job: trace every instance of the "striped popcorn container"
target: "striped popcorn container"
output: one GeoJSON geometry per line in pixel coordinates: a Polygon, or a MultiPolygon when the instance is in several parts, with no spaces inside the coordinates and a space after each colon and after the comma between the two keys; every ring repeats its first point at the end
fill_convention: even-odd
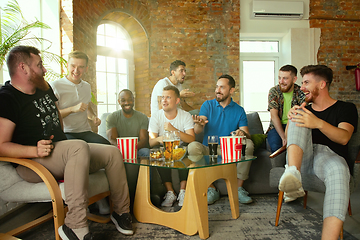
{"type": "Polygon", "coordinates": [[[124,161],[129,162],[128,160],[134,160],[136,163],[137,155],[137,148],[138,138],[136,137],[126,137],[122,138],[117,138],[117,144],[120,151],[122,155],[124,161]]]}
{"type": "Polygon", "coordinates": [[[242,151],[242,146],[243,136],[229,136],[227,137],[220,137],[220,141],[222,156],[222,161],[223,163],[227,163],[241,161],[242,151]]]}

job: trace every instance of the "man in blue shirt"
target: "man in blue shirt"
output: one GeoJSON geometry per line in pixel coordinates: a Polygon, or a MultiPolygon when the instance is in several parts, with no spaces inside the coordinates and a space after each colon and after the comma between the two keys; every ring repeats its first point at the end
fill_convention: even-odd
{"type": "MultiPolygon", "coordinates": [[[[247,124],[247,119],[246,114],[243,108],[233,101],[231,97],[235,90],[235,81],[231,75],[221,75],[218,80],[215,91],[215,99],[209,100],[204,102],[200,110],[199,116],[194,116],[195,127],[194,128],[196,135],[204,131],[203,144],[195,141],[189,144],[188,147],[189,159],[193,161],[198,161],[205,155],[209,154],[208,144],[207,140],[209,136],[215,135],[220,137],[225,136],[230,136],[232,131],[236,131],[236,136],[246,136],[246,155],[252,155],[254,150],[254,145],[251,138],[247,124]]],[[[238,194],[240,203],[251,203],[252,199],[248,196],[248,192],[242,187],[244,182],[248,177],[251,161],[246,162],[237,163],[238,194]]],[[[208,189],[207,197],[208,199],[208,204],[212,204],[220,198],[220,192],[217,190],[212,183],[208,189]]]]}

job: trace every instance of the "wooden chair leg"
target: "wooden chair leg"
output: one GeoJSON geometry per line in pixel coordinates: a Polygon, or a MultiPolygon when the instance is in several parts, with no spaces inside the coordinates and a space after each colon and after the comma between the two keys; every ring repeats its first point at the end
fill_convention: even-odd
{"type": "Polygon", "coordinates": [[[343,240],[343,226],[341,227],[340,236],[340,240],[343,240]]]}
{"type": "Polygon", "coordinates": [[[348,210],[349,216],[352,216],[351,205],[350,199],[349,198],[348,210]]]}
{"type": "Polygon", "coordinates": [[[278,201],[277,210],[276,217],[275,226],[278,226],[279,219],[282,205],[284,192],[283,191],[279,191],[278,201]]]}
{"type": "Polygon", "coordinates": [[[303,208],[306,209],[307,203],[307,201],[308,191],[305,191],[305,194],[303,198],[303,208]]]}

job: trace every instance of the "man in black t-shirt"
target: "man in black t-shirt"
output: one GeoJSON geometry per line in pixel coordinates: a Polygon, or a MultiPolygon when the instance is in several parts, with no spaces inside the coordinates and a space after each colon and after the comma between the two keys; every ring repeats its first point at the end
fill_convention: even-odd
{"type": "MultiPolygon", "coordinates": [[[[130,208],[129,194],[125,170],[120,151],[114,146],[99,144],[88,144],[81,140],[67,140],[62,130],[62,121],[58,110],[55,104],[57,100],[52,90],[44,78],[46,70],[42,64],[38,49],[27,46],[17,46],[12,49],[7,58],[7,64],[11,80],[6,82],[0,90],[0,157],[28,158],[40,163],[48,169],[57,180],[64,179],[65,194],[68,210],[65,220],[65,224],[59,227],[59,233],[62,239],[93,239],[88,227],[86,214],[88,201],[88,174],[105,168],[111,192],[111,197],[114,207],[114,211],[111,218],[120,232],[126,235],[133,235],[130,208]]],[[[22,179],[31,182],[38,182],[42,180],[31,170],[19,165],[16,169],[22,179]]]]}
{"type": "Polygon", "coordinates": [[[301,89],[305,94],[306,98],[305,101],[311,104],[306,107],[304,102],[301,106],[294,106],[289,112],[288,117],[289,121],[286,129],[287,143],[287,164],[286,169],[279,182],[279,190],[284,191],[287,199],[293,200],[305,194],[302,185],[300,171],[304,173],[315,175],[324,182],[326,189],[323,211],[323,221],[322,239],[338,239],[346,214],[350,195],[349,191],[350,171],[353,167],[353,163],[348,162],[348,142],[357,128],[358,116],[357,110],[354,104],[336,100],[330,97],[329,92],[329,88],[333,78],[333,73],[331,69],[323,65],[311,65],[301,68],[301,74],[303,77],[303,81],[301,89]]]}

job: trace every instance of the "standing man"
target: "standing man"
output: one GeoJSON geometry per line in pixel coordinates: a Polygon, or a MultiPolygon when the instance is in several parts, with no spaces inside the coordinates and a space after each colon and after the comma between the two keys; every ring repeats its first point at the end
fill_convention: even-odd
{"type": "MultiPolygon", "coordinates": [[[[192,142],[188,147],[189,159],[196,162],[204,156],[209,154],[208,141],[208,136],[215,135],[220,137],[225,136],[230,136],[232,131],[236,131],[237,136],[246,136],[246,155],[252,155],[254,150],[254,145],[251,138],[247,124],[247,119],[246,114],[243,108],[233,101],[231,97],[235,90],[235,81],[231,75],[221,75],[218,80],[215,91],[216,99],[205,101],[201,107],[199,116],[194,116],[195,128],[194,128],[196,135],[204,131],[203,144],[196,142],[192,142]]],[[[251,203],[252,199],[248,196],[248,192],[242,187],[244,182],[248,177],[251,161],[237,163],[238,193],[240,203],[251,203]]],[[[220,194],[213,184],[211,184],[207,192],[207,196],[208,204],[212,204],[220,198],[220,194]]]]}
{"type": "Polygon", "coordinates": [[[305,97],[304,93],[300,90],[300,86],[296,84],[297,78],[297,70],[294,66],[290,65],[286,65],[280,68],[278,78],[279,84],[274,87],[270,89],[268,97],[268,111],[270,111],[270,125],[267,134],[268,142],[271,148],[271,152],[275,152],[275,151],[283,146],[286,146],[285,128],[288,120],[287,118],[287,114],[291,107],[297,105],[301,105],[305,101],[305,97]]]}
{"type": "MultiPolygon", "coordinates": [[[[177,108],[180,101],[180,94],[178,89],[173,86],[167,86],[163,89],[162,98],[162,110],[151,116],[149,126],[149,138],[150,147],[152,147],[163,143],[163,139],[164,131],[180,131],[180,142],[189,143],[195,141],[194,124],[192,117],[189,113],[177,108]]],[[[162,179],[167,190],[167,192],[161,205],[164,206],[172,206],[176,199],[175,192],[172,185],[171,173],[171,169],[162,168],[158,168],[158,171],[162,179]]],[[[178,196],[179,206],[182,206],[184,201],[187,177],[187,170],[179,170],[180,186],[180,191],[178,196]]]]}
{"type": "Polygon", "coordinates": [[[112,113],[107,117],[106,122],[107,135],[109,140],[111,144],[117,146],[117,137],[138,137],[138,156],[149,156],[149,138],[147,128],[148,130],[148,117],[144,114],[140,112],[133,109],[134,105],[134,97],[132,92],[128,89],[124,89],[119,93],[118,102],[121,107],[121,109],[112,113]]]}
{"type": "Polygon", "coordinates": [[[65,134],[68,139],[81,139],[89,143],[95,143],[110,144],[105,138],[91,131],[91,128],[88,122],[88,119],[92,121],[96,127],[100,125],[101,121],[94,113],[90,105],[91,101],[91,88],[90,84],[82,80],[81,78],[88,68],[88,57],[85,53],[78,51],[74,51],[69,54],[67,66],[68,72],[67,76],[50,83],[58,100],[57,105],[64,122],[64,130],[65,134]]]}
{"type": "Polygon", "coordinates": [[[319,179],[323,181],[326,187],[323,210],[323,220],[322,239],[338,239],[347,211],[349,200],[349,183],[354,163],[348,160],[348,144],[353,132],[357,130],[358,115],[356,107],[354,104],[333,99],[329,94],[329,90],[333,77],[333,73],[331,69],[323,65],[310,65],[302,68],[301,73],[303,80],[301,90],[306,94],[306,102],[313,104],[306,106],[304,102],[301,106],[295,106],[288,113],[289,121],[286,133],[287,139],[287,164],[286,169],[281,178],[279,184],[279,190],[284,191],[287,197],[294,199],[305,195],[302,185],[300,171],[316,175],[319,179]]]}
{"type": "Polygon", "coordinates": [[[184,98],[191,97],[195,95],[194,93],[189,91],[189,89],[182,89],[182,84],[184,83],[186,74],[186,68],[185,70],[186,65],[183,61],[177,60],[170,64],[170,78],[166,77],[158,81],[154,87],[151,96],[151,115],[153,115],[161,109],[162,109],[162,94],[164,87],[169,86],[175,86],[179,90],[181,99],[180,105],[183,110],[188,111],[195,110],[187,104],[184,98]]]}
{"type": "MultiPolygon", "coordinates": [[[[114,206],[114,211],[110,217],[120,232],[126,235],[132,235],[133,231],[129,205],[129,195],[124,166],[120,152],[116,147],[102,144],[89,144],[80,140],[67,140],[62,130],[62,121],[55,103],[57,100],[52,90],[44,79],[46,71],[42,63],[39,50],[29,46],[17,46],[12,49],[7,58],[7,64],[11,80],[6,82],[0,90],[0,157],[28,158],[41,164],[48,169],[57,180],[64,179],[66,204],[68,205],[68,211],[65,218],[65,224],[59,227],[59,234],[63,240],[93,239],[89,229],[86,216],[88,201],[88,174],[105,168],[111,193],[110,197],[114,206]],[[44,133],[49,130],[49,138],[44,139],[44,133]]],[[[29,182],[40,182],[41,178],[36,173],[24,166],[17,166],[16,170],[20,177],[29,182]]]]}

